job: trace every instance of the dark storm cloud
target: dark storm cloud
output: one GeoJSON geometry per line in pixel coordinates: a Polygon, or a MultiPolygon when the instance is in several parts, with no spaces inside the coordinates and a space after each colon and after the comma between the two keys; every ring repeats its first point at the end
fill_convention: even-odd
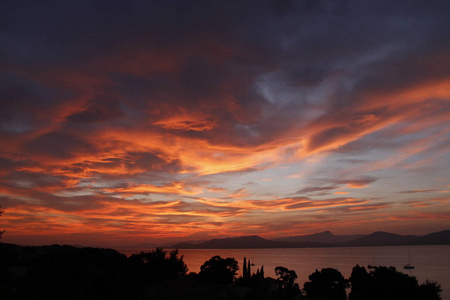
{"type": "Polygon", "coordinates": [[[3,209],[7,209],[19,206],[22,206],[27,204],[26,202],[16,198],[12,197],[1,196],[0,199],[2,206],[3,209]]]}
{"type": "Polygon", "coordinates": [[[18,76],[11,73],[6,72],[0,74],[0,130],[4,132],[21,133],[33,130],[35,126],[47,121],[42,119],[42,114],[49,110],[60,101],[66,99],[68,93],[53,90],[36,82],[18,76]]]}
{"type": "Polygon", "coordinates": [[[57,62],[80,58],[80,56],[93,55],[107,52],[110,47],[118,43],[133,43],[135,38],[144,43],[148,43],[157,48],[165,48],[196,37],[191,35],[192,31],[208,34],[219,32],[225,32],[237,29],[235,22],[241,22],[246,12],[254,8],[255,2],[242,3],[238,2],[222,3],[215,1],[197,1],[193,3],[182,1],[134,1],[127,3],[120,1],[70,1],[63,4],[58,1],[37,2],[27,1],[16,1],[7,6],[4,23],[8,33],[10,56],[19,55],[26,58],[39,56],[43,59],[57,62]],[[64,26],[54,26],[58,24],[64,24],[64,26]],[[234,12],[234,18],[229,17],[234,12]]]}
{"type": "Polygon", "coordinates": [[[28,151],[42,155],[63,159],[66,158],[71,158],[82,153],[94,153],[97,151],[95,146],[74,135],[58,132],[51,132],[41,136],[34,140],[30,141],[27,145],[28,151]]]}
{"type": "MultiPolygon", "coordinates": [[[[122,48],[140,49],[151,52],[168,51],[172,57],[180,56],[182,60],[177,67],[179,73],[175,76],[162,71],[158,76],[151,75],[145,79],[140,76],[133,78],[133,82],[143,81],[145,85],[152,87],[138,86],[136,90],[131,90],[132,85],[122,80],[125,85],[124,97],[128,103],[136,101],[141,102],[143,94],[153,95],[152,102],[161,104],[149,106],[159,107],[165,103],[175,106],[183,106],[198,105],[219,118],[219,124],[227,127],[206,137],[212,139],[221,134],[229,133],[228,142],[232,142],[233,134],[241,132],[232,126],[227,126],[229,119],[248,124],[250,119],[256,120],[261,100],[246,91],[256,75],[273,59],[264,54],[265,50],[241,37],[234,36],[248,24],[247,13],[254,10],[256,2],[240,3],[198,2],[189,4],[182,1],[155,2],[141,1],[125,4],[119,1],[90,2],[69,2],[64,5],[57,3],[30,3],[20,1],[9,6],[6,21],[9,35],[6,35],[6,48],[10,58],[7,67],[14,68],[18,62],[28,62],[28,67],[24,67],[24,73],[37,71],[41,73],[43,68],[58,68],[63,61],[66,68],[80,70],[98,62],[100,52],[103,57],[114,56],[122,48]],[[230,105],[237,105],[235,111],[230,113],[229,107],[213,102],[225,96],[218,88],[226,85],[234,93],[235,99],[230,105]],[[231,54],[223,54],[214,55],[215,50],[209,46],[210,40],[219,45],[224,43],[218,37],[230,40],[222,46],[238,48],[231,54]],[[166,94],[175,92],[176,97],[168,98],[166,94]],[[223,63],[219,61],[228,57],[228,61],[223,63]],[[173,51],[178,47],[182,52],[173,51]],[[232,78],[240,77],[233,83],[232,78]],[[62,23],[66,26],[53,26],[62,23]],[[228,15],[234,16],[231,20],[228,15]]],[[[95,107],[91,107],[68,116],[66,120],[74,122],[91,122],[104,120],[111,115],[95,107]]],[[[115,81],[121,76],[125,76],[129,71],[112,70],[110,74],[101,74],[115,81]]],[[[263,8],[262,12],[255,11],[258,16],[267,15],[267,7],[272,8],[273,3],[262,3],[257,6],[263,8]]],[[[99,75],[96,69],[89,72],[99,75]]]]}
{"type": "MultiPolygon", "coordinates": [[[[110,179],[115,176],[134,175],[149,172],[167,172],[171,173],[180,171],[180,165],[178,160],[168,160],[164,159],[161,153],[143,152],[128,152],[119,157],[112,157],[94,161],[86,160],[81,163],[74,164],[70,167],[65,168],[65,170],[71,170],[78,173],[87,171],[93,174],[91,175],[100,175],[102,179],[107,179],[111,175],[110,179]],[[113,170],[112,174],[107,174],[113,170]]],[[[148,176],[149,180],[152,177],[148,176]]]]}
{"type": "MultiPolygon", "coordinates": [[[[128,48],[146,51],[169,52],[172,57],[180,57],[181,61],[176,67],[177,75],[164,71],[156,75],[137,76],[117,69],[103,75],[120,85],[111,84],[111,90],[122,89],[122,99],[137,109],[146,100],[151,116],[158,118],[170,109],[155,109],[166,103],[170,106],[190,108],[194,105],[212,115],[217,125],[212,131],[177,132],[178,135],[206,139],[217,143],[224,141],[238,145],[257,145],[271,140],[296,123],[299,117],[298,110],[313,105],[298,97],[284,107],[267,101],[249,90],[257,77],[270,70],[278,70],[278,77],[294,85],[314,87],[328,78],[341,74],[348,76],[361,76],[353,89],[361,92],[385,88],[401,79],[407,84],[415,84],[424,77],[434,79],[447,75],[445,56],[439,56],[446,48],[444,37],[448,23],[442,9],[436,10],[436,6],[443,3],[425,4],[421,2],[405,3],[358,1],[244,1],[205,1],[190,3],[179,1],[134,1],[130,3],[119,1],[81,1],[64,3],[18,1],[8,6],[5,19],[5,49],[10,59],[6,66],[14,67],[28,61],[32,69],[44,67],[42,62],[56,69],[64,61],[65,67],[81,70],[98,61],[128,48]],[[225,52],[216,54],[206,40],[229,47],[225,52]],[[355,74],[352,65],[359,61],[367,66],[364,74],[355,74]],[[233,96],[234,113],[223,102],[224,96],[233,96]],[[421,45],[420,52],[411,52],[411,45],[421,45]],[[232,95],[222,90],[227,85],[232,95]],[[168,93],[177,95],[169,100],[168,93]],[[214,104],[217,98],[221,105],[214,104]]],[[[68,121],[86,123],[105,121],[121,113],[118,109],[100,108],[94,105],[66,117],[68,121]]],[[[352,134],[360,129],[340,125],[326,129],[315,135],[309,147],[315,149],[336,140],[336,136],[352,134]]],[[[343,91],[333,99],[330,111],[339,110],[351,101],[357,105],[358,98],[343,91]]],[[[144,58],[143,65],[148,65],[144,58]]]]}
{"type": "MultiPolygon", "coordinates": [[[[288,51],[293,55],[289,58],[296,58],[306,63],[289,69],[294,75],[301,70],[309,70],[317,81],[317,74],[324,73],[328,75],[338,69],[345,69],[345,63],[353,64],[355,59],[365,59],[360,63],[369,63],[390,58],[389,47],[393,47],[394,52],[392,59],[398,59],[399,51],[413,54],[416,50],[407,46],[421,44],[426,49],[434,48],[439,49],[443,45],[436,43],[435,37],[442,37],[446,34],[449,22],[442,10],[436,11],[437,6],[443,8],[444,2],[437,2],[425,4],[420,1],[411,2],[365,1],[316,1],[316,9],[307,11],[298,10],[298,15],[290,16],[289,23],[296,26],[285,35],[296,36],[289,45],[288,51]],[[424,43],[424,41],[433,41],[433,43],[424,43]]],[[[308,75],[301,71],[299,75],[308,75]]],[[[300,3],[305,1],[296,1],[300,3]]]]}
{"type": "Polygon", "coordinates": [[[67,119],[68,121],[78,123],[85,123],[102,122],[119,119],[125,116],[124,112],[120,109],[118,101],[112,101],[109,99],[99,99],[97,98],[87,104],[84,110],[80,111],[68,116],[67,119]]]}
{"type": "Polygon", "coordinates": [[[10,158],[0,157],[0,169],[4,170],[4,169],[8,170],[14,168],[12,167],[16,166],[16,162],[10,158]]]}
{"type": "Polygon", "coordinates": [[[96,210],[99,211],[105,207],[104,202],[115,199],[111,199],[89,196],[73,196],[69,197],[57,196],[41,194],[41,201],[40,205],[44,207],[48,207],[55,210],[63,212],[79,212],[96,210]]]}
{"type": "MultiPolygon", "coordinates": [[[[41,209],[55,210],[63,212],[80,212],[94,210],[99,210],[105,207],[105,206],[102,202],[114,201],[116,199],[96,196],[73,196],[67,197],[54,195],[50,193],[40,191],[31,189],[28,187],[10,187],[6,185],[2,185],[2,188],[6,188],[10,193],[14,191],[15,197],[2,197],[2,199],[8,207],[17,207],[17,206],[30,211],[43,210],[41,209]],[[26,201],[21,199],[28,199],[26,201]]],[[[42,188],[48,187],[47,185],[42,188]]]]}
{"type": "MultiPolygon", "coordinates": [[[[94,4],[86,1],[62,3],[31,3],[20,1],[9,7],[6,21],[7,34],[5,44],[10,56],[19,59],[28,58],[31,63],[45,62],[56,67],[64,60],[74,69],[86,68],[90,62],[96,64],[102,53],[102,59],[127,48],[145,51],[167,51],[181,60],[176,67],[176,76],[165,71],[156,76],[134,76],[133,80],[124,81],[128,72],[118,70],[102,75],[122,84],[123,99],[137,108],[143,100],[141,95],[152,95],[148,104],[152,115],[159,117],[175,107],[189,108],[193,105],[213,116],[217,125],[212,131],[178,132],[174,134],[183,136],[206,139],[215,143],[224,142],[240,145],[257,145],[271,140],[278,136],[288,127],[292,127],[300,116],[293,112],[311,105],[299,97],[284,107],[268,102],[250,90],[256,78],[265,72],[278,68],[280,78],[294,85],[314,86],[336,74],[355,75],[351,67],[356,60],[368,66],[353,90],[364,91],[384,88],[400,79],[411,85],[423,80],[423,69],[427,69],[425,77],[435,79],[448,75],[445,66],[449,64],[434,56],[446,49],[445,44],[436,41],[444,36],[446,22],[440,9],[437,15],[435,7],[418,2],[404,3],[357,1],[266,1],[260,2],[250,1],[204,2],[186,3],[182,1],[137,1],[126,4],[120,1],[99,1],[94,4]],[[230,96],[235,99],[230,104],[238,108],[233,112],[222,99],[230,96]],[[211,47],[211,42],[230,48],[221,53],[211,47]],[[420,53],[410,53],[410,45],[423,45],[420,53]],[[231,95],[222,89],[227,85],[231,95]],[[154,109],[164,107],[164,103],[170,105],[165,109],[154,109]],[[84,63],[72,65],[80,60],[84,63]],[[169,93],[177,97],[168,98],[169,93]],[[424,54],[433,58],[423,58],[424,54]],[[53,26],[62,23],[66,26],[53,26]]],[[[86,123],[104,121],[117,116],[120,110],[105,111],[94,105],[66,117],[68,121],[86,123]]],[[[354,133],[361,129],[339,125],[322,131],[314,136],[308,148],[314,149],[332,142],[341,136],[354,133]]],[[[342,91],[338,99],[333,99],[332,110],[341,109],[346,102],[359,100],[342,91]]]]}
{"type": "Polygon", "coordinates": [[[27,171],[14,171],[4,176],[3,175],[3,180],[14,186],[29,188],[38,188],[57,187],[61,188],[65,186],[61,181],[68,178],[66,178],[59,176],[58,177],[49,175],[50,174],[45,174],[27,171]]]}

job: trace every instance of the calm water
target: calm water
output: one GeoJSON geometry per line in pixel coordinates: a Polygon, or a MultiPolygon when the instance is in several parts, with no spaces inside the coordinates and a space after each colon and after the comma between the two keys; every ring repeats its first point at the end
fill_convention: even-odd
{"type": "MultiPolygon", "coordinates": [[[[237,259],[241,268],[244,256],[255,264],[253,271],[264,265],[265,275],[276,278],[274,271],[276,266],[283,266],[289,269],[295,270],[298,276],[297,281],[302,288],[304,282],[308,280],[308,276],[316,270],[328,267],[338,269],[345,278],[349,278],[353,266],[357,264],[367,267],[368,264],[387,266],[394,266],[400,271],[417,278],[420,284],[427,279],[436,281],[441,284],[443,290],[442,295],[442,300],[450,300],[450,245],[434,245],[430,246],[403,246],[369,247],[320,248],[274,249],[180,249],[180,254],[184,255],[184,261],[188,266],[190,272],[199,272],[201,265],[212,256],[231,257],[237,259]],[[412,264],[416,267],[412,270],[404,270],[402,266],[408,262],[408,254],[410,255],[412,264]]],[[[148,250],[124,250],[120,252],[128,255],[148,250]]]]}

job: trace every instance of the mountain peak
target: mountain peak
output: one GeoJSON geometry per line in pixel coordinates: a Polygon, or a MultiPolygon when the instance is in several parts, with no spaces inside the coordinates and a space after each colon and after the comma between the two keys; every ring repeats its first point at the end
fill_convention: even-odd
{"type": "Polygon", "coordinates": [[[250,235],[248,236],[244,236],[232,237],[229,239],[257,239],[264,240],[263,238],[257,235],[250,235]]]}
{"type": "Polygon", "coordinates": [[[392,233],[381,231],[376,231],[372,233],[367,236],[388,236],[392,237],[396,236],[400,236],[400,235],[392,233]]]}
{"type": "Polygon", "coordinates": [[[317,243],[333,243],[338,242],[339,238],[329,231],[325,231],[321,232],[307,235],[302,235],[286,237],[283,237],[275,239],[275,241],[295,242],[299,242],[304,243],[304,242],[317,243]]]}
{"type": "Polygon", "coordinates": [[[334,237],[335,235],[329,231],[323,231],[325,232],[321,232],[313,234],[311,235],[313,236],[325,236],[334,237]]]}

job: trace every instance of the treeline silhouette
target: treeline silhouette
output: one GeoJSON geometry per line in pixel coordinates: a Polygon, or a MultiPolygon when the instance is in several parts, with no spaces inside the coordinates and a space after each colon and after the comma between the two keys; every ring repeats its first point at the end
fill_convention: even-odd
{"type": "Polygon", "coordinates": [[[393,267],[375,267],[369,273],[364,267],[356,265],[349,279],[345,279],[338,270],[329,268],[317,270],[309,276],[309,281],[304,283],[302,289],[296,281],[297,273],[280,265],[274,269],[276,278],[265,277],[264,265],[253,271],[251,261],[244,258],[241,275],[237,278],[239,263],[233,258],[212,257],[202,265],[199,273],[188,273],[188,268],[177,250],[167,251],[160,248],[127,257],[112,249],[82,248],[64,245],[25,247],[9,244],[0,243],[0,299],[75,299],[206,299],[241,300],[265,299],[270,300],[287,299],[336,300],[356,300],[395,299],[421,299],[434,300],[440,299],[441,289],[439,283],[427,281],[420,285],[416,278],[399,272],[393,267]]]}

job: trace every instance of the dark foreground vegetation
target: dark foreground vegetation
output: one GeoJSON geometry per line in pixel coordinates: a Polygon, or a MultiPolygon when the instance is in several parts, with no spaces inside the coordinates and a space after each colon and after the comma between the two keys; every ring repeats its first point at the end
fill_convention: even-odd
{"type": "Polygon", "coordinates": [[[244,259],[241,271],[241,276],[237,279],[238,263],[234,258],[224,258],[214,256],[203,264],[199,273],[188,273],[188,268],[177,250],[169,252],[159,248],[150,252],[144,252],[127,257],[112,249],[80,248],[64,245],[28,247],[0,243],[0,299],[134,299],[138,300],[155,299],[264,299],[358,300],[393,299],[425,299],[429,300],[440,299],[440,285],[435,282],[426,282],[420,285],[416,278],[399,272],[394,267],[376,267],[369,272],[363,267],[355,266],[349,279],[345,279],[338,270],[329,268],[314,271],[302,288],[295,282],[297,278],[296,272],[281,266],[277,267],[274,274],[277,278],[266,277],[264,267],[253,270],[251,262],[244,259]]]}

